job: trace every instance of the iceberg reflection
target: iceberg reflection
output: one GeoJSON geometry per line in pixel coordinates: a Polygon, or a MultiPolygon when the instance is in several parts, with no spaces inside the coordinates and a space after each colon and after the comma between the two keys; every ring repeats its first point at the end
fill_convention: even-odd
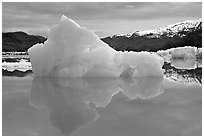
{"type": "Polygon", "coordinates": [[[162,93],[163,93],[163,86],[161,85],[163,80],[163,78],[161,77],[143,77],[145,78],[141,78],[133,79],[135,80],[131,83],[122,83],[121,87],[122,87],[123,92],[128,98],[132,100],[137,98],[138,97],[142,99],[146,99],[149,98],[154,97],[162,93]]]}
{"type": "MultiPolygon", "coordinates": [[[[92,122],[98,118],[98,115],[96,110],[90,107],[88,103],[81,99],[81,98],[78,92],[75,92],[75,89],[70,87],[65,87],[58,83],[54,80],[48,79],[43,79],[39,78],[33,80],[31,92],[30,103],[32,106],[38,109],[45,108],[48,110],[49,114],[49,118],[53,126],[59,129],[60,129],[62,134],[69,135],[74,131],[81,126],[84,126],[92,122]]],[[[81,82],[77,83],[77,84],[81,85],[81,82]]]]}
{"type": "Polygon", "coordinates": [[[62,134],[69,135],[80,127],[85,126],[93,122],[99,118],[99,114],[95,108],[98,107],[106,107],[111,101],[112,97],[121,91],[126,95],[132,100],[138,97],[144,99],[153,97],[157,96],[163,92],[163,88],[162,84],[163,78],[157,77],[146,77],[144,78],[131,78],[127,79],[119,78],[107,78],[75,79],[58,79],[38,78],[34,78],[32,85],[30,101],[29,103],[36,109],[47,109],[49,116],[50,121],[51,121],[53,126],[61,130],[62,134]]]}

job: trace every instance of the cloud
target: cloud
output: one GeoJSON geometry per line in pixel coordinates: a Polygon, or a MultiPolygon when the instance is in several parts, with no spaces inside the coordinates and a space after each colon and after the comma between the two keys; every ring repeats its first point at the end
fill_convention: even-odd
{"type": "Polygon", "coordinates": [[[108,3],[102,2],[97,3],[91,2],[87,2],[65,3],[61,2],[57,3],[48,3],[44,2],[36,3],[31,2],[27,3],[3,3],[3,12],[5,8],[6,9],[10,9],[18,13],[25,13],[36,14],[40,15],[45,14],[52,16],[54,16],[64,14],[70,15],[72,17],[78,19],[131,19],[158,18],[163,17],[168,15],[170,16],[174,16],[183,15],[189,17],[187,16],[201,15],[201,10],[202,4],[194,3],[178,3],[180,2],[173,3],[159,2],[161,3],[156,2],[152,3],[148,2],[133,2],[128,3],[122,2],[123,3],[112,2],[108,3]]]}
{"type": "Polygon", "coordinates": [[[93,32],[100,37],[104,37],[110,35],[110,32],[106,31],[108,32],[98,30],[93,32]]]}
{"type": "MultiPolygon", "coordinates": [[[[29,28],[34,29],[43,28],[48,28],[52,25],[56,24],[63,13],[70,18],[88,26],[93,28],[88,29],[95,30],[99,30],[104,31],[102,27],[104,27],[104,21],[107,25],[112,26],[111,23],[123,22],[121,25],[126,21],[130,22],[141,21],[146,21],[147,28],[149,22],[153,23],[154,22],[161,19],[166,20],[171,18],[184,19],[194,19],[202,17],[202,2],[195,2],[191,3],[187,2],[177,2],[173,3],[161,2],[97,2],[66,2],[68,3],[60,2],[8,2],[10,3],[4,2],[2,4],[2,16],[3,30],[7,30],[10,28],[29,28]],[[94,23],[98,28],[94,27],[94,23]]],[[[119,30],[123,28],[120,25],[119,28],[113,28],[119,30]]],[[[108,31],[111,32],[111,30],[108,31]]]]}

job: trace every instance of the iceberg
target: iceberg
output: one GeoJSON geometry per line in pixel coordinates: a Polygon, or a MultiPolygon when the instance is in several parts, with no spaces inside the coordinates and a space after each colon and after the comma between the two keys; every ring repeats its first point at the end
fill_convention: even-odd
{"type": "Polygon", "coordinates": [[[178,47],[165,50],[161,50],[157,51],[157,54],[164,58],[165,61],[169,63],[169,61],[170,63],[172,59],[191,59],[189,58],[195,59],[202,58],[202,48],[198,48],[194,46],[186,46],[184,47],[178,47]]]}
{"type": "Polygon", "coordinates": [[[170,55],[171,53],[172,58],[176,59],[183,58],[196,58],[197,51],[197,47],[185,46],[186,47],[182,47],[172,48],[170,51],[170,55]]]}
{"type": "Polygon", "coordinates": [[[186,59],[172,59],[171,64],[172,66],[178,69],[188,69],[188,70],[192,69],[196,69],[199,65],[199,64],[196,60],[191,58],[186,58],[188,59],[184,58],[186,59]]]}
{"type": "Polygon", "coordinates": [[[28,52],[31,62],[33,71],[35,76],[41,76],[60,78],[72,78],[95,77],[111,77],[130,76],[138,77],[153,76],[163,76],[162,67],[164,63],[163,59],[155,53],[143,52],[126,52],[117,51],[112,48],[107,44],[100,40],[98,36],[84,27],[80,27],[76,22],[70,19],[63,15],[59,23],[50,29],[48,35],[48,40],[43,44],[38,44],[30,48],[28,52]]]}
{"type": "Polygon", "coordinates": [[[202,67],[202,48],[198,48],[194,46],[184,46],[186,47],[181,47],[173,48],[165,50],[160,50],[156,53],[164,59],[164,62],[171,63],[171,65],[177,68],[178,69],[194,69],[198,67],[202,67]]]}

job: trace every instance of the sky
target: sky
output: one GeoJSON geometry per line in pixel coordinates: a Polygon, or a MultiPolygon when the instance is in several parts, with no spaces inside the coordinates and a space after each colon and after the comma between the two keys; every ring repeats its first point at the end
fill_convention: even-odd
{"type": "Polygon", "coordinates": [[[2,31],[4,32],[23,31],[29,34],[40,35],[47,37],[48,31],[49,28],[58,23],[60,19],[63,14],[69,18],[75,21],[81,26],[85,27],[95,33],[100,37],[104,37],[116,34],[124,34],[131,33],[137,31],[153,29],[166,26],[168,25],[187,20],[194,20],[202,18],[202,2],[74,2],[59,2],[57,3],[51,2],[4,2],[2,4],[2,31]]]}

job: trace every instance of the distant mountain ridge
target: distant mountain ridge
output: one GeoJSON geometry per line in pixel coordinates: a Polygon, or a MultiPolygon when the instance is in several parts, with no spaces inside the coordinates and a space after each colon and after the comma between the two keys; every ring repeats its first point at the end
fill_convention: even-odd
{"type": "Polygon", "coordinates": [[[20,31],[16,32],[10,32],[2,33],[2,52],[20,52],[27,51],[27,49],[34,45],[38,43],[44,43],[47,39],[42,36],[28,35],[27,33],[20,31]]]}
{"type": "MultiPolygon", "coordinates": [[[[120,51],[150,51],[155,52],[159,50],[166,50],[171,48],[189,46],[194,46],[200,48],[202,47],[202,19],[198,19],[200,20],[190,20],[169,25],[165,27],[162,27],[157,29],[141,31],[136,31],[132,33],[128,34],[123,34],[115,35],[107,37],[100,39],[116,50],[120,51]]],[[[38,43],[43,43],[48,39],[42,36],[28,35],[28,34],[21,31],[17,31],[19,32],[12,32],[2,33],[2,52],[26,52],[29,48],[38,43]]]]}
{"type": "Polygon", "coordinates": [[[195,46],[199,48],[202,47],[202,19],[198,19],[200,20],[190,20],[169,25],[165,27],[162,27],[157,29],[141,31],[137,31],[133,33],[122,35],[121,34],[103,38],[101,40],[108,44],[115,49],[125,51],[125,50],[130,51],[152,51],[154,52],[160,50],[164,50],[176,47],[189,46],[195,46]]]}

